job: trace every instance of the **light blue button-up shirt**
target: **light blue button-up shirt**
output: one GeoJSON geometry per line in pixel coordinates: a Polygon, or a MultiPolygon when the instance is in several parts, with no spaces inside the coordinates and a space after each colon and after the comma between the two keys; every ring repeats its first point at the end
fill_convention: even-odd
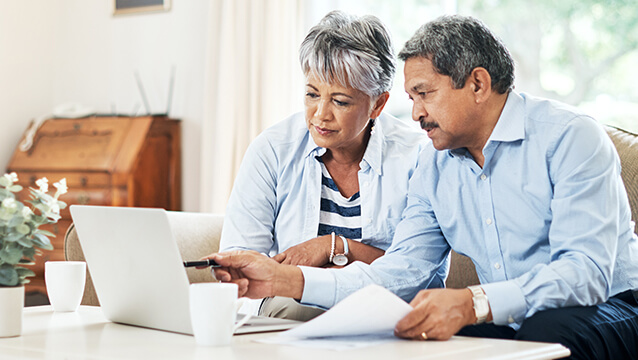
{"type": "MultiPolygon", "coordinates": [[[[274,255],[302,242],[317,237],[320,213],[321,189],[321,164],[317,158],[327,150],[316,145],[309,133],[303,113],[298,113],[262,132],[251,144],[246,153],[239,171],[227,206],[220,245],[221,251],[236,250],[254,250],[265,254],[274,255]]],[[[388,115],[382,114],[376,121],[358,172],[361,202],[362,242],[384,250],[389,247],[396,227],[407,202],[408,183],[415,169],[419,153],[429,141],[423,131],[388,115]]]]}
{"type": "Polygon", "coordinates": [[[512,92],[494,129],[483,150],[485,160],[483,168],[479,167],[466,149],[439,151],[430,146],[421,153],[418,166],[410,182],[407,207],[397,228],[393,243],[384,256],[369,265],[355,263],[342,270],[302,268],[306,284],[301,302],[330,307],[354,291],[369,283],[381,284],[406,300],[412,299],[420,289],[435,286],[430,278],[444,262],[450,248],[472,259],[489,300],[494,322],[499,325],[510,324],[515,328],[526,318],[539,311],[550,308],[597,304],[622,291],[638,288],[638,238],[634,235],[627,195],[620,176],[620,162],[614,146],[602,127],[591,118],[577,113],[565,105],[512,92]]]}

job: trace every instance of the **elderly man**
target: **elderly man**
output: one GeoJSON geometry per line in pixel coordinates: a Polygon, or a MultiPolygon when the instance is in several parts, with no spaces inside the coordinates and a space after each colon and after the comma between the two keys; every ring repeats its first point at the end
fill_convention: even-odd
{"type": "Polygon", "coordinates": [[[421,27],[398,55],[405,63],[405,88],[413,102],[413,117],[432,139],[432,146],[422,152],[408,191],[408,203],[387,253],[369,265],[357,261],[341,270],[286,266],[254,253],[232,253],[211,255],[224,268],[215,271],[220,280],[238,282],[241,294],[253,297],[282,295],[327,308],[368,283],[379,283],[410,302],[415,309],[396,325],[397,336],[416,339],[447,339],[455,334],[563,343],[575,358],[638,358],[638,304],[634,294],[638,286],[638,238],[634,234],[627,197],[620,175],[620,162],[613,145],[597,121],[563,104],[513,92],[513,62],[505,46],[480,22],[467,16],[442,17],[421,27]],[[437,270],[446,265],[450,248],[473,259],[482,285],[465,289],[430,289],[437,270]]]}

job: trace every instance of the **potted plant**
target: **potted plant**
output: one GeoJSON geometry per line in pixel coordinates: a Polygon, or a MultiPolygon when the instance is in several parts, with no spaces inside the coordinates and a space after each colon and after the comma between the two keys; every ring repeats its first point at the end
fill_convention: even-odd
{"type": "Polygon", "coordinates": [[[66,180],[63,179],[53,185],[57,189],[54,195],[48,195],[48,181],[45,177],[36,181],[38,189],[30,188],[30,200],[26,201],[30,206],[23,204],[15,195],[24,189],[16,183],[18,179],[16,173],[11,173],[0,177],[0,337],[16,336],[20,335],[22,326],[22,311],[24,303],[24,284],[30,283],[28,277],[35,276],[34,272],[23,266],[33,264],[36,255],[40,254],[41,250],[53,250],[49,237],[55,234],[39,228],[43,225],[55,223],[60,219],[60,210],[65,208],[66,204],[59,200],[59,196],[67,192],[66,180]]]}

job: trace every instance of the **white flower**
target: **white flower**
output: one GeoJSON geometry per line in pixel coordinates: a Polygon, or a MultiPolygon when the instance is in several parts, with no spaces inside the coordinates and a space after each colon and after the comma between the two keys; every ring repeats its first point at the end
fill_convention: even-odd
{"type": "Polygon", "coordinates": [[[42,178],[36,181],[36,184],[39,188],[42,193],[47,193],[48,191],[48,179],[45,177],[42,178]]]}
{"type": "Polygon", "coordinates": [[[25,206],[22,210],[22,214],[25,219],[29,220],[33,214],[32,210],[29,207],[25,206]]]}
{"type": "Polygon", "coordinates": [[[56,199],[61,195],[67,193],[68,189],[66,182],[66,178],[62,178],[59,182],[54,183],[54,186],[57,190],[54,197],[56,199]]]}
{"type": "Polygon", "coordinates": [[[18,181],[17,173],[13,172],[9,174],[4,174],[4,176],[6,179],[12,183],[14,183],[18,181]]]}
{"type": "Polygon", "coordinates": [[[17,203],[15,199],[11,198],[8,197],[3,200],[1,204],[5,209],[10,210],[16,209],[17,205],[17,203]]]}

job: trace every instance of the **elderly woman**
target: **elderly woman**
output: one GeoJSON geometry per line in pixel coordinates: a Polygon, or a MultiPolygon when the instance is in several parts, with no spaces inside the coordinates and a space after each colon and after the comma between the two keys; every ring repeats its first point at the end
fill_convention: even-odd
{"type": "MultiPolygon", "coordinates": [[[[383,254],[390,244],[397,224],[405,207],[408,184],[416,163],[417,155],[426,140],[424,132],[381,112],[387,102],[395,71],[395,61],[390,37],[383,24],[374,16],[355,17],[339,12],[331,12],[312,28],[300,47],[300,61],[305,78],[305,112],[294,115],[261,133],[248,148],[239,171],[227,206],[220,247],[221,251],[238,250],[254,250],[268,255],[285,264],[319,267],[343,266],[355,260],[370,263],[383,254]]],[[[298,305],[293,299],[274,298],[263,300],[259,315],[308,320],[324,310],[298,305]]]]}

